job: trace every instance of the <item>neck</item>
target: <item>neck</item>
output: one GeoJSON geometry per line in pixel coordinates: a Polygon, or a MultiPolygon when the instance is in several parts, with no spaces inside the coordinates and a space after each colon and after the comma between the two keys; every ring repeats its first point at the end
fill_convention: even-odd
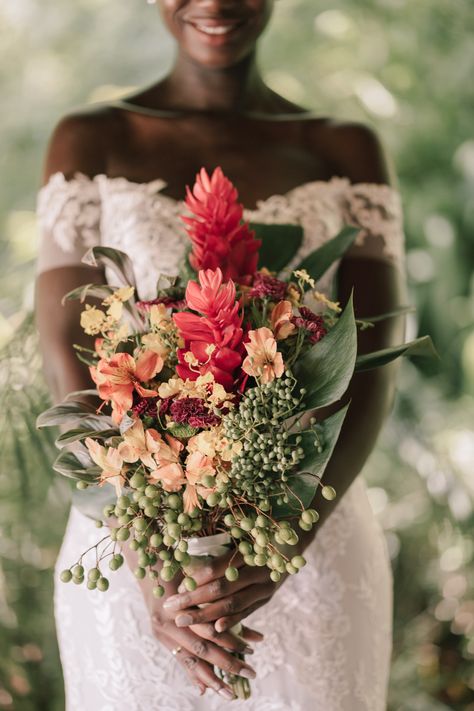
{"type": "Polygon", "coordinates": [[[262,111],[268,108],[271,98],[271,91],[264,82],[257,64],[255,52],[234,66],[223,69],[208,68],[198,64],[185,55],[179,53],[171,71],[161,84],[160,92],[165,103],[174,109],[227,112],[262,111]]]}

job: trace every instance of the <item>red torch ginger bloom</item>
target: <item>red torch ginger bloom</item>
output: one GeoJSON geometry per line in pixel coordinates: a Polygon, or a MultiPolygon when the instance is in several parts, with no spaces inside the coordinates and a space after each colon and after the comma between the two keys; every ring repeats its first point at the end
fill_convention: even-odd
{"type": "Polygon", "coordinates": [[[125,482],[125,477],[122,471],[123,463],[123,459],[118,450],[113,448],[106,448],[102,446],[96,441],[88,437],[85,441],[86,446],[93,461],[99,466],[102,471],[99,482],[99,486],[103,486],[106,483],[113,485],[115,488],[117,496],[121,496],[122,486],[125,482]]]}
{"type": "Polygon", "coordinates": [[[230,279],[242,284],[248,284],[256,269],[258,260],[258,251],[261,243],[243,220],[243,206],[237,202],[238,194],[232,183],[224,175],[219,166],[210,177],[203,167],[198,175],[192,191],[187,187],[186,207],[193,213],[193,217],[181,217],[187,226],[187,231],[194,247],[189,258],[191,266],[196,270],[221,268],[226,281],[230,279]]]}
{"type": "Polygon", "coordinates": [[[178,350],[178,364],[176,369],[179,376],[184,379],[196,380],[199,376],[211,372],[216,382],[221,384],[227,391],[232,392],[235,371],[242,361],[242,317],[239,313],[239,303],[236,299],[235,285],[231,282],[223,283],[223,275],[221,269],[215,271],[209,270],[199,271],[199,284],[190,281],[186,290],[186,299],[188,307],[199,312],[202,316],[195,313],[183,312],[174,314],[173,318],[181,336],[185,343],[184,347],[178,350]]]}
{"type": "Polygon", "coordinates": [[[103,358],[98,362],[97,366],[90,368],[91,377],[98,387],[99,396],[106,402],[111,401],[113,412],[112,417],[115,423],[119,424],[126,412],[132,408],[134,390],[143,398],[156,396],[158,393],[154,390],[144,388],[141,383],[151,380],[163,367],[163,359],[158,355],[150,351],[143,351],[136,360],[130,355],[126,353],[118,353],[108,360],[103,358]]]}
{"type": "Polygon", "coordinates": [[[265,327],[249,331],[250,342],[244,344],[248,354],[242,365],[242,370],[249,375],[256,377],[263,383],[272,382],[274,379],[282,376],[284,372],[284,365],[282,355],[277,349],[277,344],[275,339],[271,330],[265,327]]]}
{"type": "Polygon", "coordinates": [[[186,482],[183,469],[180,460],[180,454],[184,447],[177,439],[168,434],[165,435],[166,442],[160,438],[158,450],[154,455],[155,464],[155,468],[151,473],[149,477],[150,483],[155,483],[160,480],[164,489],[166,492],[177,492],[186,482]]]}
{"type": "Polygon", "coordinates": [[[317,342],[326,335],[327,332],[324,326],[324,322],[322,317],[312,312],[309,308],[301,306],[299,309],[300,316],[293,317],[293,323],[299,328],[306,329],[309,333],[309,341],[313,344],[317,342]]]}

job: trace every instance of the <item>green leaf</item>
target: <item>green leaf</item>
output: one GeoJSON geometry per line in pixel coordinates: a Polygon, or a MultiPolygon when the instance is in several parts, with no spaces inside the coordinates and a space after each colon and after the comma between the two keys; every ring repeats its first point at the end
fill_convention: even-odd
{"type": "Polygon", "coordinates": [[[56,459],[53,465],[54,471],[66,477],[84,481],[88,483],[93,483],[98,482],[100,476],[101,470],[98,466],[93,465],[92,460],[84,452],[78,451],[73,452],[69,450],[63,450],[56,459]]]}
{"type": "Polygon", "coordinates": [[[439,355],[434,346],[431,337],[424,336],[407,343],[377,351],[367,354],[359,355],[356,360],[355,371],[362,371],[372,369],[388,363],[396,359],[401,356],[413,356],[440,359],[439,355]]]}
{"type": "Polygon", "coordinates": [[[265,267],[271,271],[276,272],[282,271],[294,257],[301,246],[303,238],[303,229],[300,225],[290,224],[276,224],[250,223],[250,228],[255,231],[256,237],[262,241],[259,253],[258,268],[265,267]]]}
{"type": "Polygon", "coordinates": [[[62,300],[63,302],[70,300],[78,300],[82,303],[89,298],[95,298],[103,300],[113,294],[118,288],[110,286],[90,283],[76,288],[65,294],[62,300]]]}
{"type": "Polygon", "coordinates": [[[176,424],[169,428],[168,427],[168,432],[173,436],[177,438],[189,438],[195,435],[198,431],[198,429],[191,426],[187,424],[176,424]]]}
{"type": "Polygon", "coordinates": [[[315,496],[319,482],[331,457],[340,434],[341,429],[349,407],[349,403],[316,426],[319,439],[323,449],[319,453],[315,443],[315,436],[313,432],[303,432],[301,445],[305,451],[304,460],[300,463],[301,471],[289,479],[289,486],[293,494],[287,504],[277,505],[272,506],[272,514],[279,519],[284,519],[298,514],[302,510],[301,506],[308,508],[311,504],[315,496]]]}
{"type": "Polygon", "coordinates": [[[329,332],[297,361],[294,368],[299,387],[305,387],[307,392],[304,398],[305,410],[323,407],[341,398],[348,386],[353,374],[357,350],[357,336],[354,316],[352,294],[347,304],[336,324],[329,332]]]}
{"type": "Polygon", "coordinates": [[[416,312],[416,307],[412,306],[404,306],[385,313],[370,317],[364,317],[362,318],[358,317],[358,321],[363,323],[367,322],[374,323],[385,320],[390,318],[408,313],[412,313],[416,312]]]}
{"type": "Polygon", "coordinates": [[[93,389],[89,389],[77,391],[73,391],[67,394],[63,402],[68,402],[72,400],[76,400],[79,397],[99,397],[99,393],[98,393],[97,389],[91,388],[93,389]]]}
{"type": "Polygon", "coordinates": [[[118,277],[120,285],[125,286],[136,286],[133,264],[127,254],[119,250],[104,246],[97,246],[91,248],[85,255],[82,260],[83,263],[91,266],[108,268],[118,277]]]}
{"type": "Polygon", "coordinates": [[[95,416],[96,409],[91,405],[85,402],[71,400],[49,408],[39,415],[36,421],[37,428],[56,426],[72,420],[78,420],[95,416]]]}
{"type": "Polygon", "coordinates": [[[58,448],[61,448],[77,441],[83,441],[88,437],[92,437],[95,439],[99,439],[104,440],[117,435],[117,429],[107,429],[103,430],[97,429],[91,429],[88,427],[80,427],[69,430],[58,436],[55,443],[58,448]]]}
{"type": "MultiPolygon", "coordinates": [[[[360,228],[345,226],[340,233],[307,256],[294,270],[304,269],[316,281],[320,279],[331,265],[337,260],[342,257],[350,245],[354,242],[355,238],[360,231],[360,228]]],[[[306,285],[308,289],[310,285],[306,285]]]]}

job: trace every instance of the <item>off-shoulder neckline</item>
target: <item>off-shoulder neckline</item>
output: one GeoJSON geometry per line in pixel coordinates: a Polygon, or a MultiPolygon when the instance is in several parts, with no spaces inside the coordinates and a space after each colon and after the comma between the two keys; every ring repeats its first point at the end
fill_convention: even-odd
{"type": "MultiPolygon", "coordinates": [[[[77,171],[68,179],[62,171],[57,171],[50,176],[48,180],[39,190],[39,197],[56,182],[69,183],[98,184],[103,183],[111,185],[118,185],[122,184],[130,189],[139,190],[158,196],[162,199],[168,201],[176,206],[184,206],[185,200],[176,198],[162,193],[168,184],[164,179],[158,178],[148,181],[138,182],[122,176],[110,176],[104,173],[99,173],[91,177],[83,172],[77,171]]],[[[325,180],[321,179],[304,182],[283,193],[276,193],[256,201],[256,206],[251,208],[244,206],[245,212],[250,213],[258,211],[263,205],[276,199],[289,199],[300,192],[314,188],[324,189],[337,188],[343,189],[348,188],[355,191],[362,189],[377,190],[382,190],[399,197],[399,189],[385,183],[369,182],[353,182],[347,177],[335,175],[325,180]]]]}

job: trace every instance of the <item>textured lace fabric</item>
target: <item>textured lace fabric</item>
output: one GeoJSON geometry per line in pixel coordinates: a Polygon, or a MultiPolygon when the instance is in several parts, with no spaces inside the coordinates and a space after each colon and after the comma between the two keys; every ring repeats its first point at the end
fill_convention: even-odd
{"type": "MultiPolygon", "coordinates": [[[[248,617],[248,623],[265,634],[265,641],[257,646],[251,661],[258,673],[250,701],[232,703],[231,709],[250,711],[385,711],[391,649],[392,579],[383,533],[370,508],[363,479],[358,477],[305,553],[309,564],[296,576],[288,578],[269,603],[248,617]]],[[[67,711],[222,711],[227,702],[210,691],[200,699],[175,660],[152,635],[148,613],[135,578],[126,567],[110,575],[110,589],[106,594],[59,582],[59,571],[74,564],[82,552],[101,538],[93,522],[72,508],[55,571],[55,615],[66,689],[67,711]]],[[[85,248],[100,243],[124,250],[132,259],[143,298],[152,296],[159,273],[175,274],[187,240],[179,217],[184,204],[163,195],[164,181],[139,184],[120,178],[76,176],[69,182],[59,173],[39,192],[38,214],[42,240],[39,270],[79,263],[85,248]]],[[[330,181],[308,183],[284,195],[276,195],[259,202],[255,209],[245,211],[245,217],[256,221],[300,223],[304,229],[304,240],[293,264],[337,233],[347,221],[362,227],[350,254],[382,259],[403,269],[403,237],[399,194],[385,185],[351,185],[347,179],[335,178],[330,181]]],[[[329,293],[335,266],[318,287],[329,293]]]]}

